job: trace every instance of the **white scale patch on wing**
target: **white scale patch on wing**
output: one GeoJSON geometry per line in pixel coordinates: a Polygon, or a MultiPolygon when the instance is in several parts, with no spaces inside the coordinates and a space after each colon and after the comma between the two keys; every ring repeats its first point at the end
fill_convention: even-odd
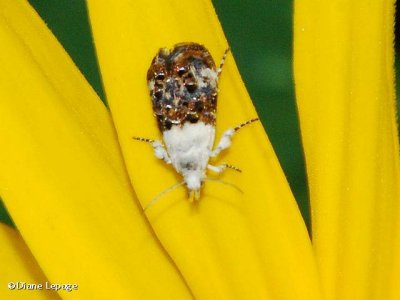
{"type": "Polygon", "coordinates": [[[150,80],[148,83],[148,87],[151,92],[153,90],[155,85],[155,81],[154,80],[150,80]]]}
{"type": "Polygon", "coordinates": [[[172,163],[176,170],[181,174],[182,174],[189,189],[193,190],[197,190],[201,187],[201,182],[205,177],[205,173],[212,148],[214,142],[215,130],[214,126],[200,122],[194,124],[186,122],[182,127],[178,126],[174,126],[169,130],[163,132],[163,138],[172,163]]]}
{"type": "Polygon", "coordinates": [[[209,85],[214,88],[217,86],[218,77],[218,73],[216,71],[209,68],[203,68],[200,73],[203,78],[206,77],[210,80],[207,82],[201,80],[199,84],[199,87],[205,87],[209,85]]]}

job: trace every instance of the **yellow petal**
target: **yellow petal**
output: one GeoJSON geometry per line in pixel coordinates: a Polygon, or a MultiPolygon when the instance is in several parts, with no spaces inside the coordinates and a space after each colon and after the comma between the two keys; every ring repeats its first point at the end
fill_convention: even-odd
{"type": "Polygon", "coordinates": [[[31,7],[24,1],[0,1],[0,42],[1,46],[0,69],[0,139],[2,143],[0,150],[0,191],[8,210],[32,252],[51,282],[56,283],[75,283],[79,285],[78,291],[61,293],[63,298],[100,299],[161,299],[167,294],[173,294],[175,299],[188,299],[190,295],[178,272],[167,256],[161,249],[137,204],[126,175],[108,112],[69,58],[31,7]]]}
{"type": "Polygon", "coordinates": [[[35,299],[39,300],[44,299],[61,299],[55,291],[46,289],[44,284],[42,289],[32,290],[23,289],[24,283],[35,284],[42,284],[46,282],[47,280],[22,238],[17,231],[5,225],[0,223],[0,260],[2,265],[0,275],[0,298],[9,300],[24,299],[35,299]]]}
{"type": "Polygon", "coordinates": [[[394,0],[372,1],[320,1],[300,0],[295,2],[295,73],[297,100],[310,187],[313,239],[326,299],[400,299],[398,284],[400,251],[399,202],[400,198],[399,183],[399,154],[395,107],[393,60],[394,0]]]}
{"type": "MultiPolygon", "coordinates": [[[[236,185],[243,190],[243,194],[225,185],[214,182],[206,182],[199,205],[188,203],[186,191],[183,187],[165,195],[146,212],[153,228],[188,283],[196,298],[203,299],[319,299],[319,289],[309,240],[305,226],[276,157],[260,122],[241,129],[234,138],[233,145],[215,163],[231,163],[243,169],[242,175],[229,170],[220,178],[236,185]]],[[[146,73],[152,59],[160,47],[172,47],[175,43],[192,41],[203,44],[211,51],[217,63],[228,46],[210,1],[191,1],[184,4],[180,1],[119,1],[112,3],[94,0],[89,2],[89,11],[108,102],[110,106],[129,173],[136,192],[143,206],[164,189],[180,181],[173,169],[154,157],[151,146],[132,140],[132,136],[160,138],[152,112],[146,80],[146,73]]],[[[251,118],[256,117],[256,113],[230,54],[226,61],[221,79],[218,114],[217,137],[221,136],[221,132],[251,118]]]]}

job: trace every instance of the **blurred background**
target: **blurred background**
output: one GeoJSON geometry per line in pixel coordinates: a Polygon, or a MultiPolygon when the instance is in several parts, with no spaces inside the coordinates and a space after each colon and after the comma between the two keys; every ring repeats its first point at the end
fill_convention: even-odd
{"type": "MultiPolygon", "coordinates": [[[[307,225],[310,226],[307,184],[296,109],[292,71],[292,27],[293,1],[287,0],[274,1],[262,0],[245,1],[235,0],[213,0],[215,8],[221,22],[244,81],[279,159],[307,225]]],[[[105,100],[93,46],[86,8],[85,0],[29,0],[59,40],[103,101],[105,100]]],[[[0,221],[12,224],[11,220],[0,200],[0,221]]],[[[400,33],[400,26],[396,24],[396,34],[400,33]]]]}

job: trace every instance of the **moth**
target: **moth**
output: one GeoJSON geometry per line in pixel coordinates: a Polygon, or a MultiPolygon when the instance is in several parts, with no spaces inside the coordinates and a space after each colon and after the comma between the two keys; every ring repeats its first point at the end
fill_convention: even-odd
{"type": "Polygon", "coordinates": [[[241,170],[229,164],[213,165],[209,164],[209,159],[216,156],[231,145],[231,138],[241,128],[259,119],[257,118],[252,119],[224,132],[217,146],[213,149],[215,136],[218,90],[218,82],[229,48],[225,52],[218,68],[209,52],[204,46],[197,43],[190,42],[175,45],[173,49],[161,48],[153,59],[147,73],[147,82],[150,94],[153,111],[163,138],[163,142],[146,138],[134,137],[134,139],[152,144],[156,157],[173,166],[176,171],[183,177],[183,181],[165,190],[146,205],[145,210],[151,205],[162,195],[182,185],[186,185],[189,192],[189,197],[191,201],[200,199],[200,192],[205,180],[216,180],[207,177],[206,173],[207,169],[218,174],[229,168],[241,172],[241,170]]]}

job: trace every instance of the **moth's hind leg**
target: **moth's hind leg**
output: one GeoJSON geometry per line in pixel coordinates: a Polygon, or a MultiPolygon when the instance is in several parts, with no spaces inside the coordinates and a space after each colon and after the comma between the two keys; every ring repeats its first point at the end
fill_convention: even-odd
{"type": "Polygon", "coordinates": [[[149,143],[153,147],[154,153],[157,158],[161,159],[168,164],[171,164],[171,160],[169,156],[167,151],[161,142],[157,140],[154,140],[146,138],[137,137],[133,137],[134,140],[137,140],[143,142],[149,143]]]}
{"type": "Polygon", "coordinates": [[[229,129],[225,131],[216,148],[211,152],[210,156],[213,157],[217,156],[221,151],[225,149],[230,147],[231,143],[232,136],[240,129],[247,125],[259,120],[258,118],[254,118],[238,125],[238,126],[229,129]]]}
{"type": "Polygon", "coordinates": [[[210,163],[207,167],[209,170],[218,174],[221,173],[228,168],[236,171],[241,173],[242,171],[242,170],[232,165],[228,164],[223,164],[216,166],[210,165],[210,163]]]}

